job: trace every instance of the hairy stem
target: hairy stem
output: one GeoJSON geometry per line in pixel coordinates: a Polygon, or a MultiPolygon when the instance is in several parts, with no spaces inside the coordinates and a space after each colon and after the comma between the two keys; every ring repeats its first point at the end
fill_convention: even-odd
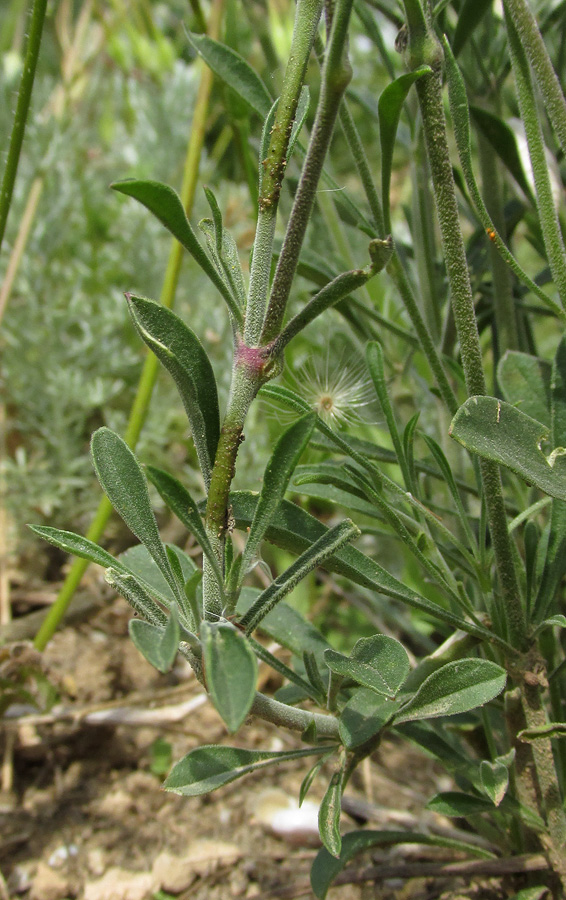
{"type": "Polygon", "coordinates": [[[273,282],[261,337],[261,343],[266,343],[273,339],[280,330],[304,238],[313,208],[319,181],[341,101],[352,74],[346,51],[348,27],[353,0],[338,0],[333,19],[322,75],[321,91],[312,133],[273,282]]]}
{"type": "Polygon", "coordinates": [[[504,0],[505,9],[512,19],[520,40],[535,74],[549,118],[562,147],[562,151],[566,154],[566,102],[563,91],[549,56],[535,18],[526,0],[504,0]]]}
{"type": "MultiPolygon", "coordinates": [[[[463,236],[461,229],[454,181],[448,145],[442,93],[442,50],[431,29],[423,37],[420,19],[417,18],[417,32],[414,44],[409,24],[409,53],[413,63],[430,65],[433,71],[419,79],[416,84],[440,227],[442,243],[466,384],[469,395],[484,395],[486,391],[483,363],[463,236]]],[[[514,556],[507,524],[500,473],[496,464],[483,459],[480,463],[489,525],[500,587],[504,603],[507,626],[512,643],[519,648],[524,646],[526,638],[526,623],[520,597],[514,556]]]]}
{"type": "Polygon", "coordinates": [[[322,0],[298,0],[291,49],[280,97],[278,103],[266,158],[260,161],[263,171],[260,195],[258,201],[259,210],[250,273],[249,296],[245,324],[244,339],[249,346],[257,346],[263,322],[269,287],[269,280],[278,204],[285,171],[288,145],[308,62],[315,38],[322,9],[322,0]]]}

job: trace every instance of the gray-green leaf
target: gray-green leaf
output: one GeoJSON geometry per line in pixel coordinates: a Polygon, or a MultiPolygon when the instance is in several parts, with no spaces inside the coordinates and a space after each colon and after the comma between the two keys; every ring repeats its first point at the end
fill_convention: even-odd
{"type": "Polygon", "coordinates": [[[189,420],[199,461],[206,483],[209,483],[220,432],[218,397],[214,373],[207,355],[196,335],[180,318],[167,308],[150,300],[129,294],[127,296],[133,321],[141,337],[173,377],[179,392],[189,420]]]}
{"type": "Polygon", "coordinates": [[[324,846],[332,856],[339,858],[341,849],[340,821],[342,790],[343,770],[333,773],[333,775],[320,805],[318,819],[320,837],[324,846]]]}
{"type": "Polygon", "coordinates": [[[350,658],[332,649],[325,651],[325,663],[335,673],[352,679],[357,683],[393,700],[409,674],[410,665],[406,651],[398,641],[386,635],[376,635],[358,640],[354,647],[350,658]]]}
{"type": "Polygon", "coordinates": [[[509,782],[509,771],[504,762],[497,760],[493,762],[483,760],[480,765],[480,777],[483,790],[495,806],[499,806],[503,799],[507,790],[509,782]]]}
{"type": "Polygon", "coordinates": [[[242,574],[246,572],[255,553],[266,531],[275,515],[287,489],[292,474],[312,434],[316,419],[316,413],[308,413],[290,426],[280,437],[275,447],[265,470],[262,488],[251,524],[247,542],[243,553],[242,574]]]}
{"type": "Polygon", "coordinates": [[[242,324],[242,314],[226,285],[200,243],[188,220],[182,203],[177,193],[170,187],[159,182],[132,179],[113,183],[112,188],[135,199],[147,208],[169,231],[193,257],[222,295],[237,323],[242,324]]]}
{"type": "Polygon", "coordinates": [[[494,397],[479,396],[469,398],[457,412],[450,426],[449,433],[453,438],[472,452],[505,466],[552,497],[566,501],[566,451],[562,448],[556,448],[546,455],[541,448],[541,443],[549,437],[548,428],[509,404],[494,397]]]}
{"type": "Polygon", "coordinates": [[[178,587],[171,569],[150,502],[146,481],[140,466],[134,454],[122,439],[108,428],[102,427],[92,435],[91,450],[95,470],[100,483],[108,498],[125,523],[145,546],[161,571],[176,597],[178,597],[178,587]]]}
{"type": "Polygon", "coordinates": [[[267,115],[272,104],[272,99],[263,81],[240,54],[223,44],[205,35],[198,35],[187,31],[188,38],[193,47],[202,57],[215,74],[233,90],[254,110],[263,118],[267,115]]]}
{"type": "Polygon", "coordinates": [[[215,707],[231,733],[237,731],[245,719],[254,700],[257,680],[257,661],[252,649],[243,634],[229,623],[219,623],[203,622],[201,626],[201,635],[205,678],[208,691],[215,707]]]}
{"type": "Polygon", "coordinates": [[[216,745],[206,745],[193,750],[174,766],[163,786],[167,790],[186,796],[196,796],[208,793],[243,776],[252,771],[285,761],[328,753],[328,746],[304,748],[300,750],[271,752],[250,750],[216,745]]]}
{"type": "Polygon", "coordinates": [[[507,351],[499,362],[497,370],[497,377],[505,399],[509,403],[517,407],[524,413],[545,425],[550,426],[550,392],[551,366],[546,362],[534,356],[516,351],[507,351]]]}
{"type": "Polygon", "coordinates": [[[178,648],[180,637],[180,630],[176,607],[173,606],[166,626],[163,628],[135,618],[129,621],[129,634],[135,646],[142,654],[158,671],[165,673],[169,671],[174,663],[178,648]]]}
{"type": "Polygon", "coordinates": [[[412,84],[419,78],[431,72],[430,66],[423,65],[414,70],[399,77],[385,88],[379,99],[378,104],[382,158],[381,162],[382,176],[382,195],[384,226],[386,234],[390,232],[390,185],[394,148],[398,124],[403,104],[412,84]]]}
{"type": "Polygon", "coordinates": [[[506,683],[506,671],[491,661],[480,659],[463,659],[446,664],[428,677],[411,700],[395,718],[395,723],[459,714],[482,706],[500,694],[506,683]]]}

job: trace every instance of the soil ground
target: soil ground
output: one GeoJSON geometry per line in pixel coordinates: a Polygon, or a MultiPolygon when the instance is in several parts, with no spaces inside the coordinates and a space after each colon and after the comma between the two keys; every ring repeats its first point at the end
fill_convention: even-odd
{"type": "MultiPolygon", "coordinates": [[[[149,666],[130,642],[126,631],[130,612],[122,600],[109,598],[101,611],[89,620],[61,630],[48,646],[42,665],[59,692],[58,704],[43,718],[24,710],[18,724],[3,728],[4,765],[0,839],[0,899],[49,900],[167,900],[211,900],[313,897],[308,874],[317,849],[312,820],[287,835],[273,833],[274,813],[297,795],[306,769],[303,761],[263,770],[205,797],[185,798],[162,791],[156,750],[177,760],[197,745],[220,742],[253,748],[282,749],[300,745],[300,738],[257,720],[247,723],[235,737],[229,735],[185,663],[164,677],[149,666]]],[[[451,786],[443,771],[408,745],[386,740],[370,764],[357,772],[348,789],[350,798],[373,806],[374,818],[369,827],[399,828],[405,822],[428,827],[423,804],[437,791],[451,786]]],[[[505,900],[527,882],[477,878],[397,878],[333,887],[329,900],[467,900],[505,900]]],[[[452,851],[404,845],[355,859],[354,868],[359,871],[372,862],[403,865],[409,862],[459,859],[452,851]]],[[[325,779],[321,778],[312,788],[308,800],[321,800],[325,779]]],[[[343,831],[361,827],[350,816],[342,814],[343,831]]],[[[24,643],[18,653],[33,653],[24,643]]]]}

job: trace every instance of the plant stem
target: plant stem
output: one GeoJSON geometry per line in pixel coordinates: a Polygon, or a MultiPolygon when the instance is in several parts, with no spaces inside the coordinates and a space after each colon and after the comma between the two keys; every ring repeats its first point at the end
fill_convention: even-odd
{"type": "MultiPolygon", "coordinates": [[[[189,216],[193,204],[204,137],[213,77],[212,71],[201,62],[201,77],[193,117],[184,168],[181,199],[189,216]]],[[[73,563],[58,595],[35,638],[34,643],[38,650],[44,649],[57,629],[89,564],[87,560],[78,558],[73,563]]],[[[130,414],[125,437],[126,442],[133,450],[137,442],[147,414],[160,364],[154,354],[148,353],[145,360],[133,405],[130,414]]],[[[182,246],[175,240],[172,244],[160,296],[161,303],[169,308],[173,306],[183,254],[182,246]]],[[[90,540],[96,542],[101,539],[113,510],[110,502],[105,495],[100,502],[86,536],[90,540]]],[[[210,16],[209,35],[215,38],[219,36],[224,0],[214,0],[210,16]]]]}
{"type": "MultiPolygon", "coordinates": [[[[550,837],[549,855],[554,869],[562,881],[562,885],[566,888],[566,814],[562,805],[551,742],[549,738],[542,738],[532,742],[532,750],[543,809],[545,813],[550,837]]],[[[525,673],[521,691],[521,700],[527,728],[543,727],[547,722],[541,695],[541,674],[537,669],[536,673],[525,673]],[[531,683],[529,675],[534,676],[531,683]]]]}
{"type": "Polygon", "coordinates": [[[273,339],[280,330],[306,230],[310,219],[323,166],[341,101],[352,74],[346,50],[348,28],[353,0],[338,0],[334,14],[322,74],[321,90],[311,137],[273,281],[268,307],[261,335],[261,343],[266,343],[273,339]]]}
{"type": "Polygon", "coordinates": [[[522,45],[527,55],[536,77],[547,112],[563,151],[566,155],[566,102],[563,91],[549,56],[535,18],[529,7],[527,0],[504,0],[505,9],[512,19],[522,45]]]}
{"type": "Polygon", "coordinates": [[[558,291],[562,307],[566,310],[566,252],[551,187],[541,126],[538,115],[529,65],[514,24],[510,16],[506,14],[505,19],[507,30],[510,54],[517,90],[520,111],[525,130],[535,185],[538,212],[546,251],[554,283],[558,291]]]}
{"type": "Polygon", "coordinates": [[[314,713],[290,706],[270,698],[258,692],[250,710],[250,715],[255,715],[273,724],[281,726],[291,730],[302,732],[314,721],[318,738],[324,738],[340,742],[340,738],[338,726],[338,721],[334,716],[314,713]]]}
{"type": "Polygon", "coordinates": [[[266,308],[278,203],[286,166],[287,149],[309,58],[314,42],[322,9],[322,0],[298,0],[291,48],[266,157],[260,164],[264,169],[260,195],[258,201],[259,210],[250,273],[249,293],[245,324],[244,338],[248,347],[258,345],[266,308]]]}
{"type": "MultiPolygon", "coordinates": [[[[468,394],[481,395],[486,393],[483,364],[464,243],[460,224],[456,194],[448,145],[442,93],[442,49],[430,27],[423,35],[421,17],[416,15],[416,35],[414,41],[411,29],[411,18],[409,14],[409,53],[412,63],[418,65],[429,64],[433,71],[421,77],[416,84],[440,227],[444,255],[451,292],[451,298],[468,394]]],[[[526,624],[520,597],[514,556],[507,524],[500,473],[497,464],[481,459],[480,464],[489,524],[500,587],[504,602],[507,624],[512,643],[519,648],[524,646],[526,638],[526,624]]],[[[413,14],[416,0],[406,4],[413,14]]]]}
{"type": "Polygon", "coordinates": [[[40,48],[47,4],[47,0],[34,0],[31,14],[30,27],[18,97],[4,174],[0,191],[0,249],[1,249],[11,202],[25,131],[40,48]]]}

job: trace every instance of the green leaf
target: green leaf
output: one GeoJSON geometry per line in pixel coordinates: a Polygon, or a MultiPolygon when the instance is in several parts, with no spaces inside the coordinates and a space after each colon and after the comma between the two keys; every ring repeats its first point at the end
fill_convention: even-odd
{"type": "Polygon", "coordinates": [[[320,900],[325,900],[329,888],[336,877],[351,859],[363,852],[374,847],[409,843],[445,847],[461,851],[484,858],[494,858],[492,854],[476,846],[459,841],[434,835],[423,834],[407,831],[388,831],[362,830],[350,832],[343,836],[341,853],[338,859],[334,857],[324,848],[317,854],[311,869],[311,885],[315,895],[320,900]]]}
{"type": "Polygon", "coordinates": [[[102,427],[92,435],[91,450],[95,470],[99,481],[108,498],[127,526],[146,547],[173,591],[175,597],[179,597],[179,591],[164,547],[150,502],[146,480],[136,457],[124,441],[110,429],[102,427]]]}
{"type": "Polygon", "coordinates": [[[415,695],[396,717],[395,724],[407,721],[459,714],[482,706],[500,694],[505,687],[506,679],[505,670],[491,661],[480,659],[465,659],[457,661],[450,662],[433,673],[425,680],[415,695]]]}
{"type": "Polygon", "coordinates": [[[283,432],[275,447],[265,470],[261,492],[257,503],[243,555],[242,574],[245,574],[272,520],[278,511],[278,507],[283,498],[294,470],[310,439],[316,419],[316,413],[307,413],[283,432]]]}
{"type": "Polygon", "coordinates": [[[458,17],[458,21],[456,27],[452,46],[454,55],[457,56],[481,20],[481,19],[491,4],[492,0],[465,0],[458,17]]]}
{"type": "Polygon", "coordinates": [[[233,90],[255,111],[264,119],[267,115],[272,104],[272,99],[264,83],[242,56],[227,46],[207,36],[187,32],[188,39],[193,47],[202,57],[215,74],[233,90]]]}
{"type": "Polygon", "coordinates": [[[538,886],[524,888],[508,899],[511,900],[541,900],[546,895],[550,893],[549,888],[543,884],[538,886]]]}
{"type": "Polygon", "coordinates": [[[163,628],[135,618],[130,620],[128,628],[130,636],[135,646],[150,663],[160,672],[165,673],[171,669],[177,655],[180,638],[180,630],[176,607],[173,606],[166,626],[163,628]]]}
{"type": "Polygon", "coordinates": [[[302,805],[313,782],[321,770],[324,763],[328,761],[335,751],[334,747],[314,764],[302,781],[299,792],[299,807],[302,805]]]}
{"type": "Polygon", "coordinates": [[[104,568],[113,567],[119,568],[119,562],[106,551],[93,542],[84,537],[71,532],[50,527],[29,524],[28,528],[36,534],[53,545],[66,552],[87,560],[104,568]]]}
{"type": "Polygon", "coordinates": [[[386,635],[376,635],[357,640],[350,657],[329,648],[325,653],[325,663],[335,673],[352,679],[357,683],[393,700],[409,674],[410,664],[406,651],[398,641],[386,635]]]}
{"type": "Polygon", "coordinates": [[[167,616],[150,595],[146,589],[133,574],[126,573],[110,566],[106,571],[105,576],[106,581],[130,604],[136,613],[153,625],[164,628],[167,623],[167,616]]]}
{"type": "Polygon", "coordinates": [[[220,425],[217,389],[213,370],[207,355],[199,341],[189,327],[169,309],[150,300],[128,294],[129,306],[133,321],[141,337],[172,376],[178,389],[189,420],[201,469],[208,485],[219,439],[220,425]]]}
{"type": "Polygon", "coordinates": [[[507,402],[517,407],[522,412],[545,425],[550,426],[550,394],[551,366],[546,362],[534,356],[516,351],[507,351],[501,359],[497,369],[497,378],[502,390],[504,398],[507,402]]]}
{"type": "MultiPolygon", "coordinates": [[[[488,640],[495,639],[490,631],[465,619],[419,595],[387,572],[373,560],[355,548],[346,546],[324,562],[323,567],[345,577],[362,586],[392,597],[437,619],[469,633],[488,640]]],[[[283,500],[278,509],[277,514],[266,532],[266,538],[278,547],[293,553],[301,553],[329,530],[311,515],[294,504],[283,500]]],[[[237,527],[245,529],[253,517],[258,498],[247,492],[231,492],[230,502],[237,527]]]]}
{"type": "Polygon", "coordinates": [[[361,688],[356,690],[341,711],[339,722],[340,737],[347,749],[351,750],[369,741],[390,722],[394,713],[398,711],[401,704],[397,701],[385,700],[371,689],[361,688]]]}
{"type": "MultiPolygon", "coordinates": [[[[161,572],[145,546],[140,543],[131,547],[119,556],[118,563],[135,576],[137,580],[146,586],[154,596],[169,607],[176,602],[176,598],[161,572]]],[[[178,560],[181,569],[183,581],[187,580],[197,571],[194,562],[185,552],[178,547],[167,544],[168,558],[174,553],[178,560]]]]}
{"type": "Polygon", "coordinates": [[[163,786],[166,790],[186,796],[196,796],[208,793],[253,771],[278,763],[306,757],[322,755],[328,752],[328,745],[321,747],[310,747],[298,750],[273,752],[251,750],[215,745],[205,745],[193,750],[174,766],[163,786]]]}
{"type": "MultiPolygon", "coordinates": [[[[213,215],[214,241],[214,248],[216,252],[220,269],[220,274],[224,276],[232,294],[239,306],[244,307],[246,303],[246,290],[236,242],[231,233],[222,225],[222,216],[215,195],[209,188],[205,187],[205,193],[213,215]]],[[[206,230],[202,229],[203,222],[207,223],[211,220],[204,220],[199,225],[207,237],[208,225],[206,230]]]]}
{"type": "Polygon", "coordinates": [[[343,770],[334,773],[320,805],[318,819],[320,837],[324,846],[333,857],[339,858],[341,849],[340,820],[343,776],[343,770]]]}
{"type": "Polygon", "coordinates": [[[255,696],[257,677],[257,661],[252,649],[243,634],[229,623],[220,623],[203,622],[201,626],[201,635],[206,686],[215,707],[231,733],[237,731],[247,716],[255,696]]]}
{"type": "Polygon", "coordinates": [[[384,226],[386,235],[391,231],[390,212],[390,184],[394,149],[398,124],[403,104],[412,85],[417,79],[432,72],[429,66],[423,65],[414,70],[399,77],[385,88],[378,101],[378,106],[380,127],[382,183],[382,195],[384,226]]]}
{"type": "Polygon", "coordinates": [[[294,563],[271,583],[260,595],[239,623],[249,634],[253,631],[267,614],[311,571],[316,567],[322,564],[340,548],[361,534],[359,530],[351,521],[347,519],[325,533],[310,547],[302,553],[294,563]]]}
{"type": "Polygon", "coordinates": [[[224,298],[232,314],[238,323],[242,325],[242,314],[214,265],[199,242],[188,220],[182,203],[177,193],[170,187],[159,182],[132,179],[113,183],[112,188],[135,199],[147,208],[168,230],[193,257],[224,298]]]}
{"type": "Polygon", "coordinates": [[[301,90],[293,123],[286,155],[287,162],[289,161],[299,137],[300,132],[305,121],[308,113],[310,102],[310,93],[308,88],[305,84],[301,90]]]}
{"type": "Polygon", "coordinates": [[[495,806],[499,806],[503,799],[507,790],[509,783],[509,770],[505,763],[497,760],[493,762],[483,760],[480,765],[480,775],[482,786],[484,793],[488,796],[495,806]]]}
{"type": "Polygon", "coordinates": [[[502,119],[490,111],[471,104],[469,110],[474,122],[517,183],[530,202],[534,204],[534,200],[531,187],[525,173],[518,147],[516,135],[510,126],[502,119]]]}
{"type": "Polygon", "coordinates": [[[449,817],[465,817],[482,813],[488,811],[493,811],[493,801],[471,794],[453,791],[447,791],[435,795],[427,804],[426,808],[439,814],[449,817]]]}
{"type": "Polygon", "coordinates": [[[149,479],[157,489],[160,495],[168,507],[176,516],[179,520],[198,541],[210,563],[220,586],[224,583],[218,561],[211,546],[202,521],[197,505],[185,487],[169,473],[152,466],[147,466],[146,471],[149,479]]]}
{"type": "Polygon", "coordinates": [[[509,404],[493,397],[478,396],[469,398],[457,412],[450,425],[449,434],[470,451],[507,467],[527,481],[551,496],[566,501],[566,451],[561,447],[546,455],[541,448],[542,441],[548,440],[549,434],[548,428],[509,404]]]}
{"type": "Polygon", "coordinates": [[[566,722],[552,722],[546,725],[524,729],[518,733],[519,739],[526,742],[531,742],[543,739],[551,739],[566,738],[566,722]]]}

